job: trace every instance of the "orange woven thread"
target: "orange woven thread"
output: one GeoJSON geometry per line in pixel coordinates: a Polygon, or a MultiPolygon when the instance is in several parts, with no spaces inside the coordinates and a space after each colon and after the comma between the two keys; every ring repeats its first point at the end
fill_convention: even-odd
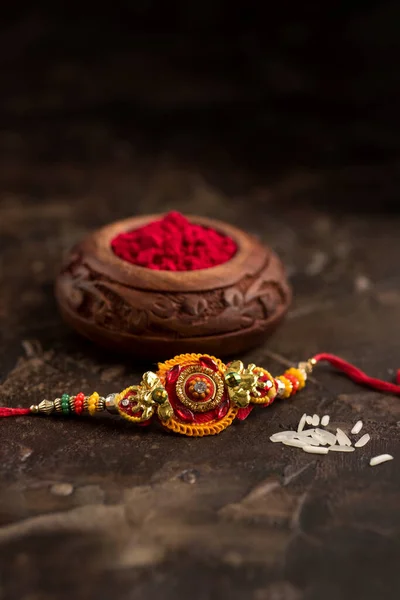
{"type": "Polygon", "coordinates": [[[171,369],[178,364],[184,366],[190,365],[194,363],[198,362],[201,357],[207,357],[213,360],[217,365],[219,370],[223,373],[226,369],[226,365],[219,359],[213,356],[206,354],[196,354],[182,354],[175,357],[163,363],[158,364],[158,369],[157,375],[164,381],[167,372],[171,369]]]}
{"type": "Polygon", "coordinates": [[[239,409],[236,407],[231,407],[226,415],[220,421],[216,422],[200,424],[186,424],[179,422],[172,418],[161,424],[165,427],[177,433],[182,434],[187,436],[198,437],[218,434],[229,426],[235,418],[239,409]]]}

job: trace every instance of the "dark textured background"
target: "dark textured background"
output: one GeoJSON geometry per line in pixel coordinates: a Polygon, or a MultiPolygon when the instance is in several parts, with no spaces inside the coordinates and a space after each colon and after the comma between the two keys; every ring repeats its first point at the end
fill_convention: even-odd
{"type": "MultiPolygon", "coordinates": [[[[0,336],[0,401],[8,406],[25,405],[70,389],[108,393],[131,383],[147,367],[96,349],[62,324],[53,297],[53,280],[65,252],[88,231],[117,218],[171,208],[222,218],[249,230],[271,245],[286,262],[296,298],[286,323],[261,348],[244,357],[277,372],[287,364],[321,351],[334,351],[380,377],[391,378],[400,363],[399,331],[400,307],[399,239],[398,7],[396,3],[338,6],[332,1],[312,10],[280,3],[264,18],[261,5],[250,3],[236,11],[229,3],[167,3],[141,0],[134,7],[85,8],[76,14],[39,3],[33,8],[5,10],[0,36],[0,336]]],[[[400,593],[399,450],[400,403],[396,398],[365,391],[321,367],[314,382],[294,402],[277,403],[214,438],[193,440],[136,428],[116,420],[10,419],[0,423],[0,600],[191,598],[198,600],[220,598],[266,600],[397,599],[400,593]],[[271,432],[294,427],[303,412],[331,413],[334,423],[346,429],[360,417],[373,438],[369,445],[353,454],[316,457],[267,441],[271,432]],[[388,451],[396,460],[371,470],[369,456],[388,451]]]]}

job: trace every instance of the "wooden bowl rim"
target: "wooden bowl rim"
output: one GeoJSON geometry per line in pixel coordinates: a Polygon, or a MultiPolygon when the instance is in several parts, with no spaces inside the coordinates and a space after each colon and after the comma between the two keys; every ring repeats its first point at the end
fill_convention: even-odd
{"type": "Polygon", "coordinates": [[[138,289],[153,291],[178,292],[205,291],[233,285],[242,279],[244,275],[254,275],[264,267],[270,256],[270,249],[259,242],[256,238],[236,227],[220,220],[194,215],[188,215],[188,219],[194,223],[213,228],[231,237],[237,245],[237,252],[229,261],[214,267],[192,271],[159,271],[131,264],[115,255],[111,247],[111,241],[118,234],[136,229],[154,220],[161,219],[165,213],[132,217],[109,224],[88,235],[79,246],[79,250],[83,253],[86,264],[95,271],[121,284],[138,289]]]}

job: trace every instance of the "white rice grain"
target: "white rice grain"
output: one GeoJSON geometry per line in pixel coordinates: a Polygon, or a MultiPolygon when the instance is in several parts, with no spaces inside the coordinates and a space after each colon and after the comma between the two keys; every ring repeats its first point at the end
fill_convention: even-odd
{"type": "Polygon", "coordinates": [[[313,421],[313,417],[308,415],[306,417],[306,424],[311,425],[313,421]]]}
{"type": "Polygon", "coordinates": [[[312,446],[313,445],[305,445],[304,447],[303,445],[303,450],[308,453],[319,454],[327,454],[328,452],[328,448],[312,446]]]}
{"type": "Polygon", "coordinates": [[[314,414],[312,418],[312,422],[311,424],[315,427],[317,427],[319,425],[320,421],[320,419],[318,415],[316,414],[314,414]]]}
{"type": "Polygon", "coordinates": [[[320,442],[312,437],[313,434],[314,434],[315,430],[307,430],[296,434],[296,439],[297,439],[304,442],[305,444],[317,446],[321,443],[320,442]],[[308,433],[312,431],[312,435],[308,433]]]}
{"type": "Polygon", "coordinates": [[[368,433],[366,434],[365,434],[353,445],[357,448],[359,448],[364,446],[368,443],[370,439],[370,435],[368,433]]]}
{"type": "Polygon", "coordinates": [[[312,445],[317,445],[313,443],[315,442],[319,445],[323,445],[322,446],[327,444],[326,440],[317,432],[315,432],[311,437],[309,444],[312,445]]]}
{"type": "Polygon", "coordinates": [[[356,423],[353,427],[351,431],[351,434],[358,434],[361,430],[363,426],[363,422],[360,420],[356,422],[356,423]]]}
{"type": "Polygon", "coordinates": [[[391,460],[393,460],[393,456],[388,454],[381,454],[383,455],[376,456],[372,458],[371,459],[369,464],[371,465],[369,466],[375,466],[391,460]]]}
{"type": "Polygon", "coordinates": [[[325,427],[329,424],[330,418],[330,416],[328,415],[324,415],[321,420],[321,425],[325,427]]]}
{"type": "Polygon", "coordinates": [[[351,441],[345,433],[339,428],[337,428],[337,432],[336,437],[339,445],[350,446],[351,446],[351,441]]]}
{"type": "Polygon", "coordinates": [[[270,436],[270,440],[273,442],[280,442],[287,439],[292,439],[294,435],[297,432],[291,431],[284,431],[282,432],[278,432],[270,436]]]}
{"type": "Polygon", "coordinates": [[[317,428],[314,433],[312,437],[315,437],[315,439],[322,439],[324,444],[327,444],[331,446],[335,445],[337,440],[335,435],[325,430],[319,429],[317,428]]]}
{"type": "Polygon", "coordinates": [[[311,429],[306,429],[301,432],[302,437],[303,436],[307,436],[311,437],[314,432],[315,434],[316,429],[314,428],[309,428],[311,429]]]}
{"type": "Polygon", "coordinates": [[[329,449],[329,451],[347,452],[351,452],[355,451],[355,448],[353,447],[341,445],[334,445],[336,446],[331,446],[329,449]]]}
{"type": "Polygon", "coordinates": [[[297,432],[299,432],[303,431],[304,427],[306,423],[306,417],[307,417],[306,413],[304,413],[301,418],[298,425],[297,432]]]}
{"type": "Polygon", "coordinates": [[[283,439],[282,444],[289,446],[297,447],[302,448],[306,445],[306,442],[302,441],[303,440],[291,439],[292,440],[287,439],[289,440],[284,440],[283,439]]]}
{"type": "Polygon", "coordinates": [[[318,446],[322,443],[318,440],[314,439],[310,437],[306,437],[308,438],[298,438],[306,445],[318,446]]]}

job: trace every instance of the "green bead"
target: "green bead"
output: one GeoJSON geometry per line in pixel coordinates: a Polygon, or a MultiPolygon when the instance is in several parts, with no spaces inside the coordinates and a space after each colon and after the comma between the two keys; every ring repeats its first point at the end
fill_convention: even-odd
{"type": "Polygon", "coordinates": [[[70,414],[70,406],[69,402],[70,400],[70,396],[67,394],[63,394],[61,397],[61,408],[63,413],[66,414],[70,414]]]}
{"type": "Polygon", "coordinates": [[[152,393],[152,398],[156,403],[161,404],[168,400],[168,394],[167,392],[164,388],[160,387],[155,389],[152,393]]]}
{"type": "Polygon", "coordinates": [[[231,371],[232,372],[228,372],[225,376],[225,380],[226,384],[230,387],[234,387],[238,386],[241,382],[241,377],[239,373],[231,371]]]}

